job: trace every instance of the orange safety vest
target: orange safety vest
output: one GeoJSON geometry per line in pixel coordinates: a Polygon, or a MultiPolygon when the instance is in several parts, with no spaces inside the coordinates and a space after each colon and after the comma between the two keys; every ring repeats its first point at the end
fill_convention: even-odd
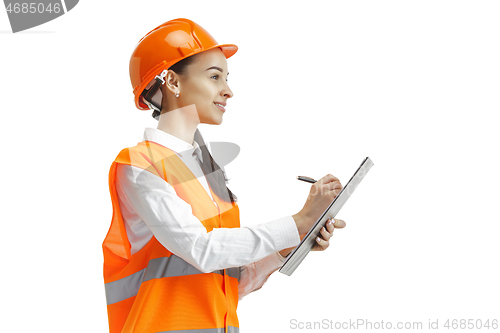
{"type": "Polygon", "coordinates": [[[239,209],[236,203],[224,202],[210,190],[217,205],[216,206],[198,180],[173,151],[152,141],[143,141],[134,147],[122,149],[111,166],[109,176],[109,185],[113,209],[111,225],[103,244],[104,260],[104,277],[110,332],[179,332],[186,333],[239,332],[239,324],[236,312],[238,301],[238,288],[240,268],[236,267],[204,273],[165,248],[154,236],[141,250],[132,255],[130,251],[130,246],[120,208],[115,184],[116,168],[118,163],[135,166],[159,176],[172,185],[178,196],[191,205],[193,214],[201,221],[208,233],[214,228],[239,228],[239,209]]]}

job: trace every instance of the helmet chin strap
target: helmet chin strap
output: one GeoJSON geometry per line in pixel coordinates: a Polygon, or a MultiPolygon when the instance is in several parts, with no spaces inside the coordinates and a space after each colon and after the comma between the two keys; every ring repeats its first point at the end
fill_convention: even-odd
{"type": "Polygon", "coordinates": [[[156,111],[161,112],[161,105],[159,105],[153,101],[153,98],[160,88],[165,82],[164,78],[167,74],[167,70],[163,70],[162,73],[156,76],[154,84],[148,89],[144,89],[144,90],[141,95],[145,104],[153,111],[156,111]]]}

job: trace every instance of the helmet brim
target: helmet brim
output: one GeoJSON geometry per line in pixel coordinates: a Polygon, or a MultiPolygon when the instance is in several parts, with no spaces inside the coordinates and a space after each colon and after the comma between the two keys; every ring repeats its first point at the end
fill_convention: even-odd
{"type": "Polygon", "coordinates": [[[216,47],[219,47],[225,55],[226,59],[229,58],[237,52],[238,48],[236,45],[232,44],[220,44],[222,45],[215,46],[209,49],[212,49],[216,47]]]}

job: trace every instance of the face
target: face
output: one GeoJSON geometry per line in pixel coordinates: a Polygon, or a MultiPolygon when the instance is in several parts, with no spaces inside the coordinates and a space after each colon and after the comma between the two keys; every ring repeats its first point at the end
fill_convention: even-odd
{"type": "Polygon", "coordinates": [[[213,124],[221,124],[227,101],[233,94],[228,85],[227,79],[228,75],[227,61],[222,51],[218,48],[197,54],[194,60],[187,68],[187,72],[179,76],[179,92],[178,103],[183,106],[186,106],[194,104],[198,113],[200,123],[213,124]]]}

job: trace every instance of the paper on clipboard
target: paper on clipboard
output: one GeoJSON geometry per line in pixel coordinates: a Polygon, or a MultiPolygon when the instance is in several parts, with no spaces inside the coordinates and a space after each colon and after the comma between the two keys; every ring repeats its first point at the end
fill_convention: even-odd
{"type": "Polygon", "coordinates": [[[316,243],[315,239],[320,233],[320,229],[325,225],[327,220],[336,216],[336,215],[347,201],[366,174],[374,164],[370,158],[366,157],[347,184],[336,197],[297,247],[287,256],[285,261],[279,271],[284,274],[290,276],[305,258],[315,244],[316,243]]]}

